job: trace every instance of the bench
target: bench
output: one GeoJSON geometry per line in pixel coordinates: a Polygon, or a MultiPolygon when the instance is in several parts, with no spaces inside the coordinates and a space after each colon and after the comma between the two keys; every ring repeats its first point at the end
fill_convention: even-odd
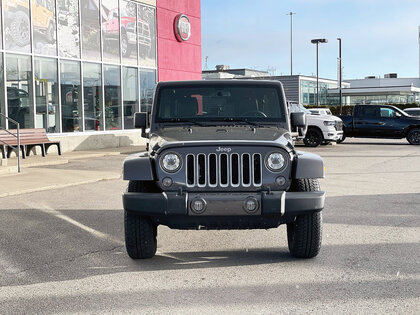
{"type": "MultiPolygon", "coordinates": [[[[41,128],[34,128],[30,129],[20,129],[20,145],[22,153],[22,159],[30,155],[30,152],[34,147],[39,146],[41,149],[42,156],[45,157],[48,152],[49,147],[53,145],[57,146],[58,154],[61,155],[61,146],[59,141],[50,141],[47,136],[45,129],[41,128]]],[[[4,159],[6,156],[9,158],[13,150],[17,150],[17,138],[11,135],[5,130],[0,130],[0,148],[4,159]],[[3,143],[4,141],[7,145],[3,143]]],[[[9,129],[8,131],[16,135],[18,131],[15,129],[9,129]]]]}

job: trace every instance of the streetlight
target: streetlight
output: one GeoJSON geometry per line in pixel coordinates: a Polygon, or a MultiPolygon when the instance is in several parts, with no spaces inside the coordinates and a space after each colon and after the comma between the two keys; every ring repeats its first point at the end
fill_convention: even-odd
{"type": "Polygon", "coordinates": [[[292,46],[292,17],[297,13],[291,12],[285,15],[290,15],[290,63],[291,75],[293,75],[293,63],[292,46]]]}
{"type": "Polygon", "coordinates": [[[317,91],[316,96],[317,98],[316,105],[319,106],[319,79],[318,62],[318,44],[321,43],[327,43],[328,41],[328,40],[324,38],[322,39],[312,39],[311,42],[312,44],[316,44],[316,59],[317,77],[317,91]]]}
{"type": "Polygon", "coordinates": [[[338,70],[339,90],[339,99],[340,111],[340,115],[342,115],[342,69],[341,50],[341,38],[337,38],[337,39],[339,43],[339,49],[338,66],[338,70]]]}

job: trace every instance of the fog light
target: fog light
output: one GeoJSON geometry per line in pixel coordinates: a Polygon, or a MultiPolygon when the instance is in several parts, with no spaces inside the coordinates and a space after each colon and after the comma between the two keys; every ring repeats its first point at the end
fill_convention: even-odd
{"type": "Polygon", "coordinates": [[[192,201],[191,202],[191,208],[193,212],[199,214],[204,212],[206,208],[206,203],[204,199],[200,198],[197,198],[192,201]]]}
{"type": "Polygon", "coordinates": [[[283,186],[286,182],[286,181],[285,177],[281,176],[278,176],[275,181],[277,182],[275,183],[279,186],[283,186]]]}
{"type": "Polygon", "coordinates": [[[257,199],[253,197],[250,197],[246,199],[243,204],[243,208],[246,212],[251,213],[253,213],[258,210],[258,205],[259,207],[258,201],[257,199]]]}
{"type": "Polygon", "coordinates": [[[173,184],[173,180],[171,178],[167,177],[163,178],[162,182],[163,186],[168,188],[169,187],[173,184]]]}

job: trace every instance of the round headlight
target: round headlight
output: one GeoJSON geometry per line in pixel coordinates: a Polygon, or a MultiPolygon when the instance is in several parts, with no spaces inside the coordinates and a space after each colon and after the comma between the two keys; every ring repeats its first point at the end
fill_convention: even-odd
{"type": "Polygon", "coordinates": [[[165,172],[172,173],[176,172],[180,169],[181,165],[181,159],[179,155],[175,153],[171,152],[164,155],[163,155],[160,161],[162,163],[160,163],[162,168],[165,172]]]}
{"type": "Polygon", "coordinates": [[[284,156],[279,152],[275,152],[268,154],[266,158],[266,165],[269,170],[277,172],[278,171],[279,171],[285,166],[286,162],[284,156]]]}

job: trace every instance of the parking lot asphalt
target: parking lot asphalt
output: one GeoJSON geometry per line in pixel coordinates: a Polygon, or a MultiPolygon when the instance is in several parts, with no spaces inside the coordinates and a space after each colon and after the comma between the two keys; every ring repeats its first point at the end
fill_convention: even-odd
{"type": "MultiPolygon", "coordinates": [[[[180,231],[158,227],[158,251],[155,258],[141,261],[133,261],[125,254],[121,194],[127,184],[120,179],[104,180],[94,183],[67,187],[0,198],[0,314],[49,313],[321,313],[400,313],[417,314],[420,307],[419,247],[420,235],[420,147],[408,145],[405,140],[381,140],[347,139],[343,144],[310,149],[299,146],[300,149],[320,154],[325,160],[327,177],[321,181],[322,189],[328,191],[324,214],[323,246],[318,257],[310,260],[291,259],[288,252],[285,226],[269,230],[235,231],[180,231]]],[[[119,172],[125,155],[108,156],[73,160],[67,164],[44,166],[47,170],[59,170],[119,172]]]]}

